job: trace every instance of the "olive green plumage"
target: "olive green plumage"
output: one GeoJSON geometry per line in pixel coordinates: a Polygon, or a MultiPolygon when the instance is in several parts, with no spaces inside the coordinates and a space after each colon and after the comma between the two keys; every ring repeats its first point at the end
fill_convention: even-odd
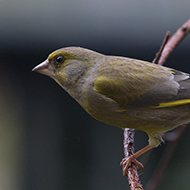
{"type": "Polygon", "coordinates": [[[51,77],[63,87],[89,114],[98,120],[111,125],[123,128],[132,128],[145,131],[149,136],[149,144],[154,147],[158,145],[162,140],[161,135],[165,132],[190,121],[190,83],[189,74],[188,74],[165,67],[144,61],[137,60],[123,57],[108,56],[86,49],[78,47],[69,47],[57,50],[49,55],[48,59],[38,66],[33,69],[33,70],[47,75],[51,77]]]}

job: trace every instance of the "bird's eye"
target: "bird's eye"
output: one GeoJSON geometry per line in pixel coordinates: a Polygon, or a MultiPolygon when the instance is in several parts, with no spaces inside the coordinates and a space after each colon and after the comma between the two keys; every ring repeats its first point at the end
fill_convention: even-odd
{"type": "Polygon", "coordinates": [[[58,56],[56,59],[57,63],[62,63],[64,60],[65,59],[61,56],[58,56]]]}

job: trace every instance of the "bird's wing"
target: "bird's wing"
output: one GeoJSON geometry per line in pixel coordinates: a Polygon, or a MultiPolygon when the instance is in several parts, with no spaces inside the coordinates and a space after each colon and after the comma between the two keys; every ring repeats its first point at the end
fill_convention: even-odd
{"type": "Polygon", "coordinates": [[[98,91],[97,92],[107,97],[112,99],[117,102],[121,109],[139,108],[148,107],[156,108],[167,107],[189,103],[190,103],[190,82],[189,75],[185,73],[164,67],[158,67],[155,65],[150,63],[141,68],[137,64],[133,70],[132,68],[125,70],[124,66],[122,72],[113,70],[110,73],[109,71],[103,75],[97,78],[94,84],[94,88],[98,91]]]}

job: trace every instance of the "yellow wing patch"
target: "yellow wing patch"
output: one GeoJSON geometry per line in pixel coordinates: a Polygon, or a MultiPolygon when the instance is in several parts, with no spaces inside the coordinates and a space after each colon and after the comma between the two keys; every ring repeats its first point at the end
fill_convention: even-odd
{"type": "Polygon", "coordinates": [[[172,70],[168,70],[170,73],[175,74],[176,72],[172,70]]]}
{"type": "Polygon", "coordinates": [[[154,108],[160,108],[171,107],[178,106],[186,104],[189,104],[190,103],[190,99],[182,99],[184,100],[179,100],[171,102],[168,102],[160,103],[159,106],[153,107],[154,108]]]}
{"type": "Polygon", "coordinates": [[[111,79],[104,76],[97,78],[94,84],[94,87],[98,92],[99,93],[108,97],[109,98],[110,98],[117,102],[119,105],[123,105],[127,103],[132,101],[135,97],[134,95],[132,98],[131,93],[133,96],[132,92],[127,94],[128,90],[124,80],[119,78],[111,79]]]}

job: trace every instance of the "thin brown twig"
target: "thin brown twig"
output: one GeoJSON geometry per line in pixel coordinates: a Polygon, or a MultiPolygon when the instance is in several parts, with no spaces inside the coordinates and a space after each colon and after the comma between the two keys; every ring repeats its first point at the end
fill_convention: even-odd
{"type": "MultiPolygon", "coordinates": [[[[161,54],[156,56],[159,58],[155,58],[159,60],[158,61],[154,60],[160,65],[162,65],[164,64],[166,60],[174,49],[185,37],[190,31],[190,19],[179,29],[178,29],[176,33],[171,37],[169,41],[168,40],[167,38],[168,34],[167,33],[164,41],[167,41],[162,43],[163,48],[162,46],[159,51],[160,53],[161,54]]],[[[124,153],[125,157],[129,157],[130,155],[134,153],[134,145],[133,140],[134,142],[134,137],[135,131],[132,129],[125,128],[124,133],[124,153]],[[127,141],[127,139],[131,139],[129,140],[131,141],[127,141]]],[[[127,175],[131,190],[142,190],[143,188],[140,182],[136,167],[134,164],[131,164],[131,165],[128,170],[128,174],[127,175]]],[[[167,164],[168,163],[164,164],[167,165],[167,164]]],[[[174,152],[174,147],[173,150],[174,152]]]]}
{"type": "Polygon", "coordinates": [[[171,53],[180,42],[190,33],[190,19],[185,23],[183,24],[169,40],[165,46],[161,56],[158,63],[159,65],[163,65],[171,53]]]}
{"type": "Polygon", "coordinates": [[[167,32],[164,39],[159,51],[157,52],[155,57],[153,61],[152,62],[156,64],[158,64],[160,58],[162,54],[164,48],[168,41],[170,36],[170,32],[168,30],[167,32]]]}
{"type": "MultiPolygon", "coordinates": [[[[125,128],[124,133],[124,143],[123,141],[124,147],[124,154],[126,158],[129,157],[134,154],[134,136],[135,132],[134,131],[136,130],[132,129],[125,128]]],[[[134,163],[132,163],[128,170],[128,174],[127,175],[129,183],[130,189],[133,190],[143,190],[143,188],[141,182],[140,182],[138,174],[137,169],[134,163]]]]}

